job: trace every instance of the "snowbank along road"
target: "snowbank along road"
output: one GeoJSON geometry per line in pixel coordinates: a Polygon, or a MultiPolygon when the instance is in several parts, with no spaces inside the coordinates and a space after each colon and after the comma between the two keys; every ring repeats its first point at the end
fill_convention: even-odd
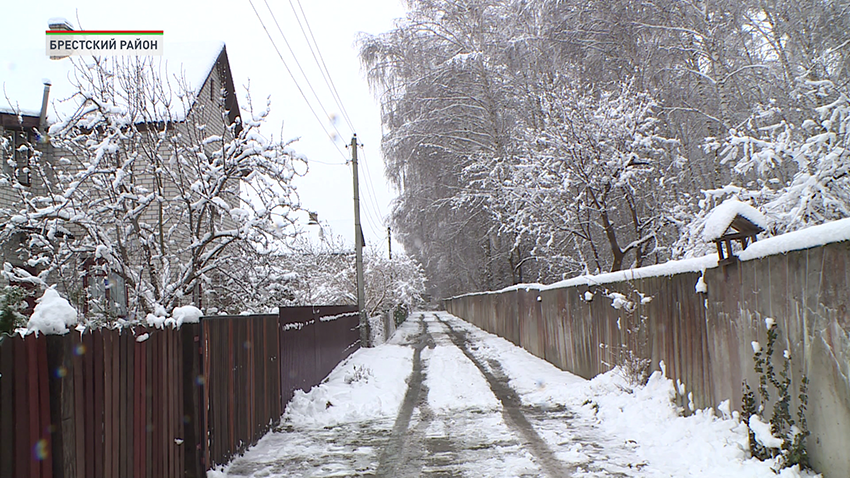
{"type": "MultiPolygon", "coordinates": [[[[414,314],[387,344],[357,352],[335,369],[323,383],[307,393],[298,392],[285,413],[281,426],[228,466],[208,473],[210,478],[232,477],[351,476],[414,477],[486,477],[749,476],[776,477],[766,464],[747,458],[746,431],[733,416],[715,417],[710,410],[682,418],[671,401],[676,387],[660,373],[654,374],[645,386],[635,386],[615,371],[588,381],[560,370],[501,339],[484,332],[448,314],[439,312],[414,314]]],[[[791,469],[781,476],[806,476],[791,469]]]]}

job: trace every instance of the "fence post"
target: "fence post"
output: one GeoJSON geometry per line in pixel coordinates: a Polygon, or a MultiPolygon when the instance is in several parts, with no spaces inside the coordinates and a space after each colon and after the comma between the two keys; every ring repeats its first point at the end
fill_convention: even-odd
{"type": "Polygon", "coordinates": [[[53,428],[52,437],[54,468],[54,477],[61,478],[77,478],[76,471],[76,456],[74,444],[75,440],[74,399],[73,362],[71,358],[72,350],[70,333],[65,335],[52,335],[46,337],[48,358],[49,384],[51,400],[50,413],[53,428]]]}
{"type": "Polygon", "coordinates": [[[182,378],[184,392],[183,399],[184,420],[183,425],[183,444],[185,456],[184,465],[184,476],[188,478],[202,478],[205,474],[203,459],[205,443],[201,438],[203,429],[203,413],[202,415],[204,378],[201,362],[202,351],[200,334],[201,324],[183,324],[180,329],[182,344],[183,365],[182,378]]]}

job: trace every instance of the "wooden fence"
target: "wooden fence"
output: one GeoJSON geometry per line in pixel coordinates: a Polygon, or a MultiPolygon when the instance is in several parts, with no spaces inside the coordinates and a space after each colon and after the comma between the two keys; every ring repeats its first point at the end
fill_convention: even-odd
{"type": "Polygon", "coordinates": [[[185,324],[179,329],[150,329],[143,327],[73,331],[63,336],[3,336],[0,340],[0,478],[202,477],[211,466],[222,464],[255,442],[275,424],[294,388],[312,388],[342,359],[359,346],[356,322],[343,314],[353,307],[335,309],[309,308],[315,324],[284,334],[282,324],[288,323],[292,312],[282,309],[278,315],[203,318],[199,324],[185,324]],[[282,370],[281,361],[291,343],[300,344],[300,354],[288,356],[289,362],[304,371],[296,387],[282,370]]]}
{"type": "Polygon", "coordinates": [[[751,341],[766,342],[765,318],[773,318],[781,332],[778,357],[786,348],[793,358],[792,387],[796,391],[804,373],[809,381],[808,408],[808,451],[815,468],[826,476],[850,476],[850,456],[846,452],[850,437],[850,274],[850,242],[841,242],[708,269],[703,274],[708,293],[699,293],[694,289],[702,273],[692,272],[666,276],[556,288],[522,287],[495,293],[470,294],[445,301],[447,311],[504,338],[567,371],[590,378],[634,357],[650,360],[654,369],[663,360],[668,377],[685,385],[686,392],[676,398],[686,411],[691,398],[698,408],[717,406],[722,400],[730,400],[733,409],[740,406],[743,379],[753,386],[759,382],[753,369],[751,341]],[[626,301],[615,305],[615,292],[626,301]]]}
{"type": "Polygon", "coordinates": [[[358,348],[353,344],[359,344],[359,316],[355,306],[281,307],[280,334],[281,366],[280,370],[281,394],[281,401],[286,404],[298,389],[306,390],[318,383],[339,363],[358,348]]]}

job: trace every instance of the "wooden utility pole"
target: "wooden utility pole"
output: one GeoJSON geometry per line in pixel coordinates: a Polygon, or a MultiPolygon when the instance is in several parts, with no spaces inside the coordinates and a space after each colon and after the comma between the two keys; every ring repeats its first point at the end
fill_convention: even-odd
{"type": "Polygon", "coordinates": [[[356,134],[352,138],[350,146],[351,151],[353,178],[355,237],[355,243],[357,295],[360,329],[361,347],[368,347],[372,344],[369,343],[370,333],[368,320],[365,308],[365,301],[362,251],[363,247],[363,238],[360,219],[359,188],[358,172],[357,151],[358,144],[356,134]]]}

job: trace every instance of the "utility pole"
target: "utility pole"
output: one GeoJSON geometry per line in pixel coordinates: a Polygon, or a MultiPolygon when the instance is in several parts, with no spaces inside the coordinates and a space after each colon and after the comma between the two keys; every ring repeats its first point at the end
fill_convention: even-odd
{"type": "Polygon", "coordinates": [[[357,154],[358,140],[354,134],[350,143],[351,151],[353,178],[355,237],[355,242],[357,295],[360,329],[361,347],[367,347],[371,345],[369,343],[370,333],[368,320],[366,315],[365,304],[364,284],[362,251],[363,247],[363,238],[360,219],[359,188],[357,154]]]}
{"type": "MultiPolygon", "coordinates": [[[[389,284],[390,290],[394,290],[394,279],[392,259],[391,234],[391,227],[389,226],[387,227],[388,237],[388,248],[389,266],[390,286],[389,284]]],[[[391,315],[394,319],[394,312],[390,312],[391,315]]]]}

